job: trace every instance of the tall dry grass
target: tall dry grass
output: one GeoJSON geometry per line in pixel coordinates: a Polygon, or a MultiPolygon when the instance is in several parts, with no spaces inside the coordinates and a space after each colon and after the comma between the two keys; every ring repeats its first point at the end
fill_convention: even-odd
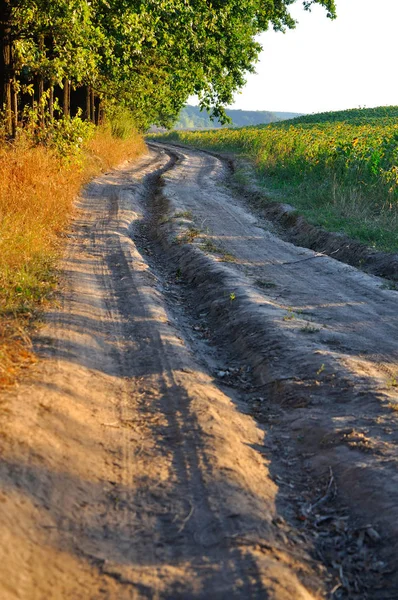
{"type": "Polygon", "coordinates": [[[109,128],[97,129],[92,139],[87,142],[79,159],[66,160],[58,155],[56,151],[44,146],[33,146],[25,139],[21,138],[18,142],[11,144],[0,142],[0,385],[10,383],[19,369],[35,359],[29,349],[28,330],[41,305],[47,302],[54,286],[57,260],[62,250],[63,234],[71,218],[74,200],[83,184],[96,175],[128,159],[134,159],[144,152],[145,146],[141,135],[133,134],[126,139],[114,138],[109,128]]]}

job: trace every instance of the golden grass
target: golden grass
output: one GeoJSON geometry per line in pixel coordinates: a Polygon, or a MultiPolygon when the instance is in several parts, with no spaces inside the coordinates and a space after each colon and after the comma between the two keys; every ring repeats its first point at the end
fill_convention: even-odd
{"type": "Polygon", "coordinates": [[[22,139],[13,144],[3,143],[0,147],[0,385],[11,383],[21,367],[35,360],[29,349],[28,329],[40,306],[48,300],[55,283],[55,272],[57,260],[62,249],[63,234],[71,218],[74,200],[82,185],[98,174],[128,159],[134,159],[145,151],[145,145],[141,136],[134,134],[126,140],[113,138],[109,130],[104,128],[97,130],[93,138],[86,144],[81,161],[67,163],[54,151],[43,146],[32,146],[22,139]]]}
{"type": "Polygon", "coordinates": [[[125,160],[132,160],[145,152],[146,148],[142,135],[137,134],[133,134],[127,139],[122,139],[113,137],[109,129],[104,128],[98,130],[95,135],[86,145],[86,164],[84,176],[86,179],[123,162],[125,160]]]}

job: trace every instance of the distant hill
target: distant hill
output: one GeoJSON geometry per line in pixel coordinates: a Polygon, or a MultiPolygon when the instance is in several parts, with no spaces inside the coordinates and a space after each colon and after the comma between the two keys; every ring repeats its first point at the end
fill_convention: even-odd
{"type": "MultiPolygon", "coordinates": [[[[226,110],[227,115],[232,119],[232,126],[238,127],[272,123],[301,116],[301,113],[280,112],[258,111],[232,110],[226,110]]],[[[217,120],[211,121],[210,117],[205,111],[201,112],[199,107],[189,105],[182,109],[177,122],[173,128],[179,130],[219,128],[223,126],[217,120]]]]}
{"type": "Polygon", "coordinates": [[[355,125],[367,125],[373,123],[379,124],[382,121],[398,121],[398,106],[383,106],[372,108],[360,108],[337,111],[318,113],[299,116],[294,118],[291,122],[292,125],[301,124],[306,124],[310,125],[314,124],[343,122],[355,125]]]}

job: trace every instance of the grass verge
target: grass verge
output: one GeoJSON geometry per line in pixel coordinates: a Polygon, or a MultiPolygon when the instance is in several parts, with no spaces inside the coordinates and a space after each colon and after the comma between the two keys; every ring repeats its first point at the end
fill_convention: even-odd
{"type": "Polygon", "coordinates": [[[30,350],[29,331],[41,308],[51,299],[56,281],[56,268],[65,237],[64,232],[70,222],[74,200],[81,187],[93,177],[126,159],[134,159],[144,152],[145,146],[141,136],[134,133],[124,139],[112,136],[111,128],[98,128],[94,134],[84,145],[79,155],[63,156],[54,149],[43,145],[34,145],[22,135],[14,144],[0,143],[0,385],[11,384],[20,369],[36,360],[30,350]]]}

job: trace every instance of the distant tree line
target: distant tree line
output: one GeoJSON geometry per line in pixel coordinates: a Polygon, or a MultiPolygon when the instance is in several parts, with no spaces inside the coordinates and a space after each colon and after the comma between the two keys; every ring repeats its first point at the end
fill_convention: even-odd
{"type": "MultiPolygon", "coordinates": [[[[12,136],[30,110],[34,110],[42,124],[58,115],[73,116],[80,114],[86,119],[99,124],[107,107],[120,104],[131,110],[138,126],[144,129],[153,123],[164,126],[171,124],[191,93],[198,95],[201,107],[210,110],[216,118],[225,119],[224,106],[231,102],[233,95],[244,83],[245,73],[253,71],[261,47],[254,37],[271,26],[278,30],[295,27],[287,8],[296,0],[10,0],[0,0],[0,106],[6,131],[12,136]]],[[[311,0],[303,3],[308,10],[313,3],[323,5],[332,19],[335,15],[334,0],[311,0]]]]}

